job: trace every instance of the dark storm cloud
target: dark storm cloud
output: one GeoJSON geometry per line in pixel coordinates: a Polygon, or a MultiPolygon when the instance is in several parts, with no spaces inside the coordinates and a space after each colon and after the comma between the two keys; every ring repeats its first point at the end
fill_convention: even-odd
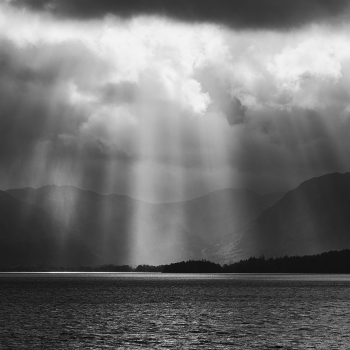
{"type": "Polygon", "coordinates": [[[349,9],[349,1],[345,0],[238,0],[151,0],[144,1],[136,0],[37,0],[13,0],[13,4],[50,12],[64,17],[87,18],[96,18],[110,14],[126,17],[142,14],[150,15],[154,14],[167,16],[186,21],[199,21],[221,23],[237,28],[270,28],[281,29],[301,26],[310,22],[330,20],[340,17],[349,9]]]}
{"type": "Polygon", "coordinates": [[[225,111],[226,117],[229,124],[232,125],[239,124],[244,122],[245,112],[246,112],[246,108],[241,102],[238,98],[234,97],[230,102],[227,111],[225,111]]]}

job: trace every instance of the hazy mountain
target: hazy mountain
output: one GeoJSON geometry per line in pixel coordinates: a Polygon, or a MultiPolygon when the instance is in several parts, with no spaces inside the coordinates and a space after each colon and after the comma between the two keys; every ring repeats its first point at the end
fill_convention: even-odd
{"type": "Polygon", "coordinates": [[[40,208],[53,217],[82,244],[90,248],[98,257],[98,262],[102,263],[125,264],[139,264],[143,263],[154,264],[168,263],[188,259],[200,259],[204,257],[203,252],[207,251],[222,238],[255,218],[269,205],[280,198],[282,194],[275,194],[268,196],[260,196],[251,191],[241,189],[237,190],[230,189],[217,191],[195,199],[183,202],[162,204],[152,204],[130,198],[124,195],[103,195],[69,186],[45,186],[38,189],[29,188],[8,190],[7,193],[16,198],[40,208]]]}
{"type": "Polygon", "coordinates": [[[28,266],[75,265],[94,261],[94,255],[85,247],[79,244],[71,232],[67,231],[61,223],[49,215],[44,210],[16,199],[4,192],[0,190],[0,267],[24,265],[28,266]]]}
{"type": "MultiPolygon", "coordinates": [[[[45,186],[38,189],[29,188],[10,190],[6,191],[12,196],[41,208],[60,222],[64,228],[73,233],[79,241],[85,244],[93,250],[99,257],[99,263],[107,263],[121,264],[130,262],[130,248],[133,243],[133,238],[130,234],[132,227],[132,213],[136,211],[136,201],[126,196],[103,196],[95,192],[83,190],[70,186],[45,186]]],[[[142,210],[143,203],[139,203],[138,210],[142,210]]],[[[152,205],[145,204],[147,207],[152,205]]]]}
{"type": "Polygon", "coordinates": [[[228,234],[230,234],[259,216],[264,210],[278,201],[283,195],[283,193],[277,193],[261,196],[252,191],[244,189],[226,189],[213,192],[195,199],[178,203],[163,204],[162,206],[171,218],[168,220],[180,220],[191,233],[199,236],[205,241],[211,244],[217,243],[228,234]]]}
{"type": "Polygon", "coordinates": [[[263,254],[268,257],[275,257],[287,255],[298,255],[313,254],[333,250],[339,250],[350,247],[350,173],[341,174],[334,173],[304,181],[298,188],[289,192],[273,206],[267,209],[255,220],[224,240],[218,253],[212,256],[221,261],[231,261],[263,254]],[[242,237],[237,241],[236,236],[242,237]]]}
{"type": "Polygon", "coordinates": [[[97,254],[100,263],[127,264],[150,263],[157,264],[165,261],[201,257],[201,252],[205,247],[203,241],[190,233],[179,223],[167,222],[162,214],[162,206],[139,201],[123,195],[103,195],[69,186],[45,186],[38,189],[29,188],[10,190],[6,191],[15,197],[42,209],[60,222],[66,230],[72,232],[81,243],[86,245],[97,254]]]}
{"type": "Polygon", "coordinates": [[[76,264],[159,264],[191,259],[209,259],[226,262],[263,254],[267,257],[273,256],[313,254],[331,250],[338,250],[350,247],[350,173],[343,174],[335,173],[311,179],[284,195],[280,193],[261,196],[251,191],[243,189],[228,189],[214,192],[192,200],[177,203],[151,204],[122,195],[103,195],[69,186],[45,186],[38,189],[28,188],[0,192],[1,263],[18,262],[63,264],[67,263],[76,264]]]}

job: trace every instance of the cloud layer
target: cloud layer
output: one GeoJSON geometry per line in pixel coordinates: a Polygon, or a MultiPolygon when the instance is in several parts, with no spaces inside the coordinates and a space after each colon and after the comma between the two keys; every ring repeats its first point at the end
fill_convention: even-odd
{"type": "Polygon", "coordinates": [[[109,14],[113,14],[121,17],[130,18],[140,15],[151,15],[166,16],[176,19],[191,22],[206,22],[221,23],[234,28],[261,28],[270,29],[293,28],[314,22],[339,21],[349,9],[349,3],[345,0],[330,1],[326,0],[250,0],[220,0],[220,2],[213,0],[150,0],[146,1],[128,0],[73,0],[12,0],[12,3],[20,7],[26,6],[38,10],[53,13],[60,16],[84,19],[99,18],[109,14]]]}
{"type": "MultiPolygon", "coordinates": [[[[344,2],[309,1],[305,12],[288,2],[290,19],[278,22],[265,19],[275,16],[254,6],[257,18],[251,13],[248,21],[243,15],[240,31],[217,24],[182,22],[154,15],[161,7],[157,1],[152,16],[137,16],[137,6],[119,2],[91,2],[82,8],[78,2],[30,2],[36,10],[19,8],[20,0],[0,5],[0,164],[1,188],[43,185],[49,183],[70,184],[103,192],[126,193],[154,201],[173,200],[198,195],[210,190],[227,187],[247,187],[263,192],[288,189],[306,178],[328,172],[349,170],[350,92],[350,26],[344,22],[333,24],[329,20],[343,11],[344,2]],[[110,12],[133,13],[127,18],[103,15],[110,12]],[[267,29],[283,27],[283,31],[267,29]],[[303,27],[285,30],[298,25],[303,27]]],[[[248,16],[248,2],[233,2],[248,16]]],[[[227,21],[221,9],[216,20],[221,23],[227,21]]],[[[197,20],[211,20],[195,10],[197,20]]],[[[270,9],[281,6],[272,0],[270,9]]],[[[174,10],[175,17],[188,18],[174,10]]],[[[194,0],[188,6],[198,6],[194,0]]]]}

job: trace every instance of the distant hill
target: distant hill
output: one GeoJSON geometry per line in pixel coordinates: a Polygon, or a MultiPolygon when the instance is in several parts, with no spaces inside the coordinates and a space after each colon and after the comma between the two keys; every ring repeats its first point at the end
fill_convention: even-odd
{"type": "Polygon", "coordinates": [[[213,192],[199,198],[182,202],[162,204],[153,204],[133,199],[124,195],[104,195],[70,186],[56,186],[52,185],[42,187],[38,189],[28,188],[7,190],[6,192],[17,199],[40,208],[58,221],[66,232],[70,232],[80,244],[88,247],[97,257],[98,264],[160,264],[189,259],[203,259],[203,252],[210,251],[221,239],[254,219],[265,209],[280,198],[282,194],[274,194],[267,196],[260,196],[251,191],[242,189],[230,189],[213,192]]]}
{"type": "Polygon", "coordinates": [[[4,204],[0,216],[3,227],[7,217],[13,217],[11,227],[21,226],[20,240],[14,238],[14,229],[2,229],[1,233],[3,261],[17,255],[5,252],[13,250],[25,251],[25,247],[32,247],[22,257],[33,262],[32,255],[38,256],[37,261],[46,261],[45,254],[29,253],[30,250],[39,252],[36,247],[47,245],[54,254],[46,254],[54,261],[60,261],[57,245],[63,241],[67,252],[79,249],[88,251],[90,258],[83,261],[79,256],[89,256],[81,253],[74,255],[81,265],[104,264],[129,265],[148,264],[157,265],[184,260],[198,260],[205,259],[223,263],[236,261],[254,256],[277,257],[287,255],[305,255],[316,254],[331,250],[339,250],[350,247],[350,173],[341,174],[335,173],[311,179],[284,195],[280,193],[262,196],[248,190],[240,189],[230,189],[217,191],[195,199],[178,203],[152,204],[121,195],[103,195],[69,186],[47,186],[37,189],[29,188],[10,190],[2,193],[3,200],[9,201],[9,197],[6,193],[17,199],[12,206],[4,204]],[[30,214],[23,216],[22,211],[30,214]],[[22,243],[25,236],[26,244],[22,243]]]}
{"type": "MultiPolygon", "coordinates": [[[[139,214],[145,217],[145,222],[150,214],[154,205],[134,200],[129,197],[122,195],[118,196],[114,195],[108,196],[104,196],[91,191],[81,190],[75,187],[69,186],[53,186],[45,186],[38,189],[31,188],[17,189],[6,191],[12,196],[42,209],[61,223],[63,227],[73,233],[79,241],[85,244],[97,254],[100,264],[108,263],[119,264],[129,263],[132,258],[130,254],[135,237],[131,233],[135,229],[134,225],[136,220],[133,215],[139,214]]],[[[148,230],[151,224],[144,222],[144,225],[148,225],[144,230],[148,230]]]]}
{"type": "Polygon", "coordinates": [[[70,232],[66,230],[60,222],[49,215],[44,210],[16,199],[4,192],[0,190],[0,267],[12,267],[22,265],[35,267],[42,266],[50,266],[58,264],[64,266],[72,266],[85,263],[94,262],[95,257],[93,253],[83,245],[80,244],[70,232]]]}
{"type": "Polygon", "coordinates": [[[263,254],[267,257],[275,257],[287,255],[303,255],[314,254],[332,250],[339,250],[350,247],[350,173],[341,174],[333,173],[305,181],[297,188],[289,192],[279,201],[271,207],[265,210],[258,218],[227,237],[221,243],[221,248],[212,254],[211,258],[224,262],[233,261],[263,254]],[[237,235],[241,238],[236,239],[237,235]]]}
{"type": "Polygon", "coordinates": [[[238,229],[256,218],[266,209],[278,201],[285,193],[274,193],[261,196],[252,191],[245,189],[226,189],[213,192],[195,199],[178,203],[162,204],[163,209],[169,217],[178,218],[191,234],[199,235],[205,241],[211,244],[218,243],[222,238],[238,229]]]}

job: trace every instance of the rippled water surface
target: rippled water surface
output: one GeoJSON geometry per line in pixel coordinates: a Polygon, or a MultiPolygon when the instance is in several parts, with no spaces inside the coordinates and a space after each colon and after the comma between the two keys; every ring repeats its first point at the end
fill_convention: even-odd
{"type": "Polygon", "coordinates": [[[350,276],[345,275],[184,275],[116,273],[112,274],[0,274],[0,349],[6,349],[176,349],[350,349],[350,276]]]}

